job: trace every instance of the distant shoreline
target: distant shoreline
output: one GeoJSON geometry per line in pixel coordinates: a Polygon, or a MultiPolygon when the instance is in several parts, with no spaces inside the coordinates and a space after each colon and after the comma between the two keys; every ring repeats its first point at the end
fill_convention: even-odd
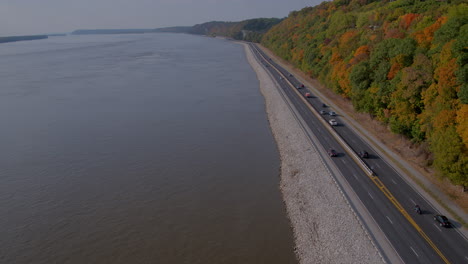
{"type": "Polygon", "coordinates": [[[48,35],[29,35],[27,36],[16,36],[0,37],[0,43],[4,43],[21,41],[25,41],[43,39],[47,39],[48,37],[48,35]]]}

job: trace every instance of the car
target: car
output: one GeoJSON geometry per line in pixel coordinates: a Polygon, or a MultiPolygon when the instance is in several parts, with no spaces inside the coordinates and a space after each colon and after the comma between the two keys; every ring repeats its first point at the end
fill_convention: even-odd
{"type": "Polygon", "coordinates": [[[280,76],[279,79],[282,80],[283,80],[283,77],[280,76]]]}
{"type": "Polygon", "coordinates": [[[329,124],[333,126],[337,126],[338,124],[338,122],[334,119],[330,119],[329,122],[329,124]]]}
{"type": "Polygon", "coordinates": [[[289,77],[293,77],[293,75],[291,74],[289,74],[289,77]]]}
{"type": "Polygon", "coordinates": [[[305,93],[305,97],[309,98],[313,98],[312,97],[311,93],[305,93]]]}
{"type": "Polygon", "coordinates": [[[438,222],[439,224],[439,226],[444,227],[450,227],[451,225],[451,224],[447,218],[446,216],[442,215],[434,215],[434,221],[438,222]]]}
{"type": "Polygon", "coordinates": [[[324,114],[328,113],[324,110],[320,110],[320,114],[324,115],[324,114]]]}
{"type": "Polygon", "coordinates": [[[336,157],[337,156],[337,152],[333,149],[329,149],[328,151],[328,155],[331,157],[336,157]]]}
{"type": "Polygon", "coordinates": [[[301,84],[300,86],[301,88],[305,88],[304,84],[301,84]]]}
{"type": "Polygon", "coordinates": [[[298,86],[295,88],[300,89],[304,87],[298,86]]]}
{"type": "Polygon", "coordinates": [[[369,158],[369,155],[367,151],[363,151],[358,153],[361,158],[369,158]]]}
{"type": "Polygon", "coordinates": [[[336,116],[336,112],[332,111],[330,111],[329,114],[331,116],[336,116]]]}

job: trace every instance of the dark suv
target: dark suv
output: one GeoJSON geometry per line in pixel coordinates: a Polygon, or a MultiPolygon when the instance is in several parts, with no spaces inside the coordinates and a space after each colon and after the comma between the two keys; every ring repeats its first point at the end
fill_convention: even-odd
{"type": "Polygon", "coordinates": [[[337,156],[337,152],[333,149],[329,149],[328,151],[328,155],[331,157],[336,157],[337,156]]]}
{"type": "Polygon", "coordinates": [[[450,227],[451,225],[451,224],[447,218],[448,217],[446,217],[442,215],[434,215],[434,221],[438,222],[439,224],[439,226],[444,227],[450,227]]]}
{"type": "Polygon", "coordinates": [[[358,153],[361,158],[367,158],[365,159],[369,158],[369,155],[367,151],[363,151],[358,153]]]}

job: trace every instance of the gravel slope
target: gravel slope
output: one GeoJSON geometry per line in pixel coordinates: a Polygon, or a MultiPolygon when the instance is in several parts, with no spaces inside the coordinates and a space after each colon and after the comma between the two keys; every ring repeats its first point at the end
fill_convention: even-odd
{"type": "Polygon", "coordinates": [[[302,129],[278,91],[275,83],[264,69],[257,61],[248,46],[244,44],[246,54],[249,62],[255,71],[259,80],[260,90],[265,99],[266,109],[272,131],[276,140],[281,159],[281,175],[280,186],[286,206],[288,215],[293,228],[296,246],[296,252],[300,263],[380,263],[384,262],[378,251],[374,246],[332,177],[318,151],[322,151],[309,142],[302,129]]]}

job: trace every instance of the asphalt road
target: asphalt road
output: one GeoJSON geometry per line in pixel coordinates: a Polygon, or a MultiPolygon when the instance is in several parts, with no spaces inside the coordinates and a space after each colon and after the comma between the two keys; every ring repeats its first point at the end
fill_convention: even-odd
{"type": "Polygon", "coordinates": [[[371,214],[401,258],[406,263],[468,263],[468,241],[455,227],[451,228],[440,227],[433,219],[433,214],[438,214],[437,210],[418,193],[383,159],[362,139],[340,119],[339,114],[333,117],[327,114],[320,115],[319,110],[335,111],[328,106],[324,107],[322,102],[307,87],[298,89],[301,84],[294,76],[277,64],[259,49],[251,44],[250,46],[258,59],[276,80],[281,88],[288,97],[307,125],[319,140],[324,152],[331,148],[338,152],[338,157],[331,158],[371,214]],[[323,118],[327,121],[333,118],[338,121],[338,126],[332,127],[351,148],[356,153],[366,150],[371,156],[367,159],[362,159],[374,172],[374,176],[369,176],[344,149],[325,127],[319,118],[323,118]],[[423,212],[420,216],[414,210],[415,203],[420,206],[423,212]],[[306,98],[304,93],[310,93],[312,98],[306,98]]]}

